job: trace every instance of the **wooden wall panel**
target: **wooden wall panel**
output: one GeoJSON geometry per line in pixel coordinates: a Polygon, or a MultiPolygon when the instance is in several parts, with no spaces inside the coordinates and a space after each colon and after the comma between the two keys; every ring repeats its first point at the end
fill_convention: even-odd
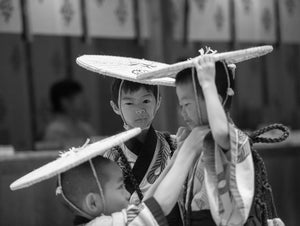
{"type": "Polygon", "coordinates": [[[26,71],[26,60],[24,47],[22,44],[21,36],[15,35],[0,35],[0,102],[0,123],[1,143],[12,144],[17,149],[30,149],[32,144],[31,143],[32,139],[29,97],[28,90],[28,83],[26,71]]]}
{"type": "Polygon", "coordinates": [[[49,36],[51,37],[43,36],[35,36],[33,41],[31,45],[32,57],[32,68],[33,83],[35,98],[35,111],[36,117],[37,133],[35,139],[37,140],[42,139],[45,127],[51,118],[51,108],[49,94],[49,90],[52,84],[56,81],[69,76],[66,69],[67,61],[65,54],[65,45],[63,37],[49,36]]]}

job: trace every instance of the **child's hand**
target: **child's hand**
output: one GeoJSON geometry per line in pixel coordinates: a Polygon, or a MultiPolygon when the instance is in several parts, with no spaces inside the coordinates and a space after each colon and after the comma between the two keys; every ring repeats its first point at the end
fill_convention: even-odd
{"type": "Polygon", "coordinates": [[[203,55],[198,58],[194,59],[194,61],[193,62],[196,68],[197,72],[197,74],[200,86],[203,88],[213,83],[214,85],[215,81],[215,62],[212,56],[210,55],[203,55]]]}
{"type": "Polygon", "coordinates": [[[196,154],[200,154],[202,152],[199,150],[202,150],[203,142],[205,135],[209,132],[209,128],[207,127],[195,127],[188,136],[185,140],[181,148],[184,151],[189,153],[194,152],[199,152],[196,154]]]}
{"type": "Polygon", "coordinates": [[[181,149],[180,148],[182,145],[187,136],[190,134],[191,130],[189,128],[185,127],[179,127],[177,133],[176,133],[177,149],[181,149]]]}

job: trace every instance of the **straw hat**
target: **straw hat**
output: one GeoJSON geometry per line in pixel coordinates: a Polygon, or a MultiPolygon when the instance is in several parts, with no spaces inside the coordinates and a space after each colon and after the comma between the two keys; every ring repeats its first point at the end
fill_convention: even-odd
{"type": "MultiPolygon", "coordinates": [[[[130,81],[152,85],[175,86],[175,77],[178,72],[186,68],[193,67],[193,60],[197,57],[181,62],[173,64],[168,64],[152,61],[141,59],[125,57],[105,55],[83,55],[76,59],[77,64],[86,69],[103,75],[130,81]]],[[[213,52],[208,54],[213,54],[216,61],[224,60],[228,64],[232,64],[237,63],[268,54],[273,50],[273,47],[269,45],[255,47],[239,50],[220,53],[213,52]]]]}
{"type": "Polygon", "coordinates": [[[104,55],[84,55],[76,58],[76,63],[82,67],[88,70],[104,75],[125,80],[152,85],[174,86],[175,82],[174,78],[166,78],[139,80],[138,81],[137,76],[143,73],[149,72],[170,66],[168,64],[152,61],[141,59],[125,57],[104,55]]]}
{"type": "Polygon", "coordinates": [[[73,148],[66,152],[61,154],[59,158],[31,172],[17,180],[10,185],[10,190],[16,190],[27,187],[42,181],[58,175],[87,161],[99,155],[103,155],[107,150],[128,140],[137,135],[141,132],[141,128],[135,128],[130,130],[129,130],[110,137],[104,139],[100,141],[84,146],[80,148],[73,148]]]}
{"type": "Polygon", "coordinates": [[[190,67],[194,67],[193,61],[198,58],[205,54],[213,54],[215,61],[219,61],[224,60],[228,64],[233,64],[237,63],[265,55],[269,53],[273,50],[273,47],[269,45],[254,47],[245,49],[227,52],[220,53],[216,53],[216,51],[212,51],[204,54],[204,51],[200,52],[200,56],[181,62],[169,65],[164,66],[151,71],[145,72],[137,76],[137,79],[143,80],[148,79],[154,79],[170,77],[168,78],[174,78],[178,72],[182,70],[190,67]]]}

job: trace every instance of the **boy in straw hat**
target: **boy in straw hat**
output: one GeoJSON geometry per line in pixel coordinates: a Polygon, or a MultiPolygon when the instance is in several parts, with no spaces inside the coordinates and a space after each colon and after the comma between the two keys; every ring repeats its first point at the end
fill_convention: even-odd
{"type": "Polygon", "coordinates": [[[26,187],[46,179],[58,175],[58,188],[57,193],[62,195],[63,198],[72,210],[78,214],[89,219],[87,226],[106,225],[168,225],[164,216],[169,213],[177,200],[183,183],[191,166],[200,153],[198,147],[202,141],[196,138],[204,135],[203,131],[199,128],[195,128],[189,135],[181,147],[172,160],[172,166],[168,173],[164,178],[155,191],[153,197],[149,198],[140,204],[128,206],[130,195],[124,186],[123,175],[121,170],[116,163],[101,156],[106,150],[131,138],[141,132],[140,128],[135,128],[93,144],[77,149],[72,149],[68,152],[62,154],[60,158],[28,174],[11,184],[11,189],[14,190],[26,187]]]}
{"type": "MultiPolygon", "coordinates": [[[[122,119],[126,130],[135,127],[143,128],[141,134],[114,148],[106,153],[106,156],[119,164],[123,171],[125,179],[125,183],[126,189],[131,193],[131,203],[138,203],[142,200],[145,193],[152,185],[156,180],[169,162],[176,148],[176,140],[167,133],[158,131],[153,128],[152,123],[160,105],[161,99],[158,86],[118,79],[114,79],[111,91],[111,106],[115,113],[119,115],[122,119]]],[[[168,223],[173,226],[178,225],[182,225],[179,209],[177,203],[170,214],[167,217],[168,223]]]]}
{"type": "Polygon", "coordinates": [[[253,197],[254,189],[254,171],[249,140],[245,134],[244,134],[235,127],[228,116],[228,112],[233,92],[233,71],[223,62],[214,62],[213,58],[209,55],[206,55],[194,61],[195,68],[187,68],[179,72],[176,76],[176,92],[181,109],[182,116],[188,127],[181,130],[190,130],[197,126],[210,129],[209,133],[205,136],[202,149],[203,153],[190,172],[187,181],[181,201],[181,206],[184,214],[185,222],[188,225],[243,225],[248,215],[253,197]],[[247,177],[242,177],[239,175],[247,175],[247,177]],[[236,178],[240,179],[237,184],[236,178]]]}
{"type": "MultiPolygon", "coordinates": [[[[138,203],[142,200],[145,193],[153,184],[170,161],[173,154],[176,149],[176,139],[168,133],[158,131],[153,128],[152,123],[160,106],[161,98],[158,85],[164,84],[168,85],[174,79],[157,79],[140,81],[135,78],[137,74],[147,70],[165,65],[157,62],[131,58],[122,57],[85,55],[77,58],[77,63],[81,66],[85,68],[114,78],[111,89],[111,99],[110,103],[114,112],[121,117],[126,130],[136,127],[142,128],[141,134],[114,148],[106,153],[105,156],[118,163],[124,174],[126,188],[131,194],[130,203],[138,203]]],[[[182,225],[180,213],[177,203],[167,218],[169,224],[173,226],[182,225]]],[[[80,218],[75,219],[80,222],[80,218]]]]}
{"type": "MultiPolygon", "coordinates": [[[[258,225],[270,225],[274,224],[283,225],[280,219],[267,220],[267,215],[260,223],[261,217],[257,217],[252,202],[254,203],[254,192],[257,192],[257,179],[255,176],[254,166],[257,156],[252,157],[251,142],[249,137],[234,125],[229,115],[229,111],[232,97],[234,93],[234,73],[235,65],[227,65],[224,60],[215,62],[212,54],[205,54],[193,60],[194,67],[181,70],[176,76],[176,92],[181,109],[182,116],[188,127],[180,130],[190,130],[198,126],[209,130],[203,141],[202,154],[192,169],[189,173],[184,191],[181,198],[181,207],[186,225],[204,225],[208,226],[215,225],[258,225]]],[[[255,165],[255,170],[257,170],[257,165],[255,165]]]]}
{"type": "MultiPolygon", "coordinates": [[[[153,79],[169,77],[176,77],[176,91],[183,116],[188,128],[179,128],[177,135],[185,134],[196,126],[200,126],[204,130],[209,130],[203,141],[203,145],[199,148],[202,154],[189,173],[180,201],[185,225],[245,225],[249,226],[256,225],[284,225],[277,215],[273,201],[271,188],[266,175],[266,170],[262,159],[252,147],[252,143],[259,142],[271,143],[285,140],[288,136],[288,128],[278,124],[271,125],[248,135],[236,128],[229,116],[230,103],[234,92],[233,82],[235,65],[228,65],[267,54],[273,50],[273,46],[262,46],[229,52],[219,53],[210,49],[205,53],[201,48],[200,52],[201,56],[182,62],[162,67],[139,75],[137,79],[153,79]],[[271,129],[279,129],[284,132],[281,137],[272,139],[258,136],[271,129]]],[[[163,181],[163,176],[159,179],[163,181]]],[[[166,169],[163,174],[167,173],[166,169]]]]}

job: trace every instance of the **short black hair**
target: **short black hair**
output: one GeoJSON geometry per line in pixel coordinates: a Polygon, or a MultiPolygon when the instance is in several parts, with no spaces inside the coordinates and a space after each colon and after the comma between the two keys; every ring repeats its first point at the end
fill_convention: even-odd
{"type": "MultiPolygon", "coordinates": [[[[151,85],[140,83],[124,80],[123,84],[122,85],[122,89],[125,93],[129,92],[133,92],[137,91],[142,88],[144,88],[148,91],[152,92],[156,100],[158,91],[158,86],[156,85],[151,85]]],[[[117,106],[118,104],[118,102],[119,88],[122,80],[121,79],[117,79],[115,78],[112,83],[111,90],[111,99],[117,106]]]]}
{"type": "Polygon", "coordinates": [[[54,83],[50,89],[50,99],[52,107],[53,112],[60,113],[64,113],[64,110],[62,106],[62,100],[66,98],[71,98],[82,92],[83,88],[82,87],[78,82],[71,79],[64,79],[54,83]]]}
{"type": "MultiPolygon", "coordinates": [[[[229,110],[231,105],[232,100],[232,96],[227,95],[228,90],[230,87],[233,91],[234,89],[234,73],[232,69],[223,61],[218,61],[215,63],[216,71],[215,81],[218,93],[222,98],[224,102],[226,96],[227,96],[227,100],[224,106],[225,110],[229,110]]],[[[176,86],[182,84],[192,83],[193,80],[191,74],[192,76],[192,70],[194,70],[194,75],[196,75],[196,69],[194,67],[192,68],[188,68],[184,69],[178,73],[177,72],[176,79],[176,86]]],[[[203,98],[203,93],[198,81],[198,77],[196,76],[195,77],[197,93],[203,98]]]]}
{"type": "MultiPolygon", "coordinates": [[[[79,208],[81,207],[82,200],[86,197],[87,194],[91,193],[99,193],[99,189],[90,164],[89,161],[84,163],[65,172],[60,175],[61,179],[61,184],[64,194],[67,198],[69,200],[79,208]]],[[[107,173],[108,171],[104,169],[108,164],[112,164],[114,162],[102,156],[98,156],[94,158],[93,157],[92,162],[96,171],[97,175],[103,189],[105,184],[110,180],[109,176],[107,173]]]]}

